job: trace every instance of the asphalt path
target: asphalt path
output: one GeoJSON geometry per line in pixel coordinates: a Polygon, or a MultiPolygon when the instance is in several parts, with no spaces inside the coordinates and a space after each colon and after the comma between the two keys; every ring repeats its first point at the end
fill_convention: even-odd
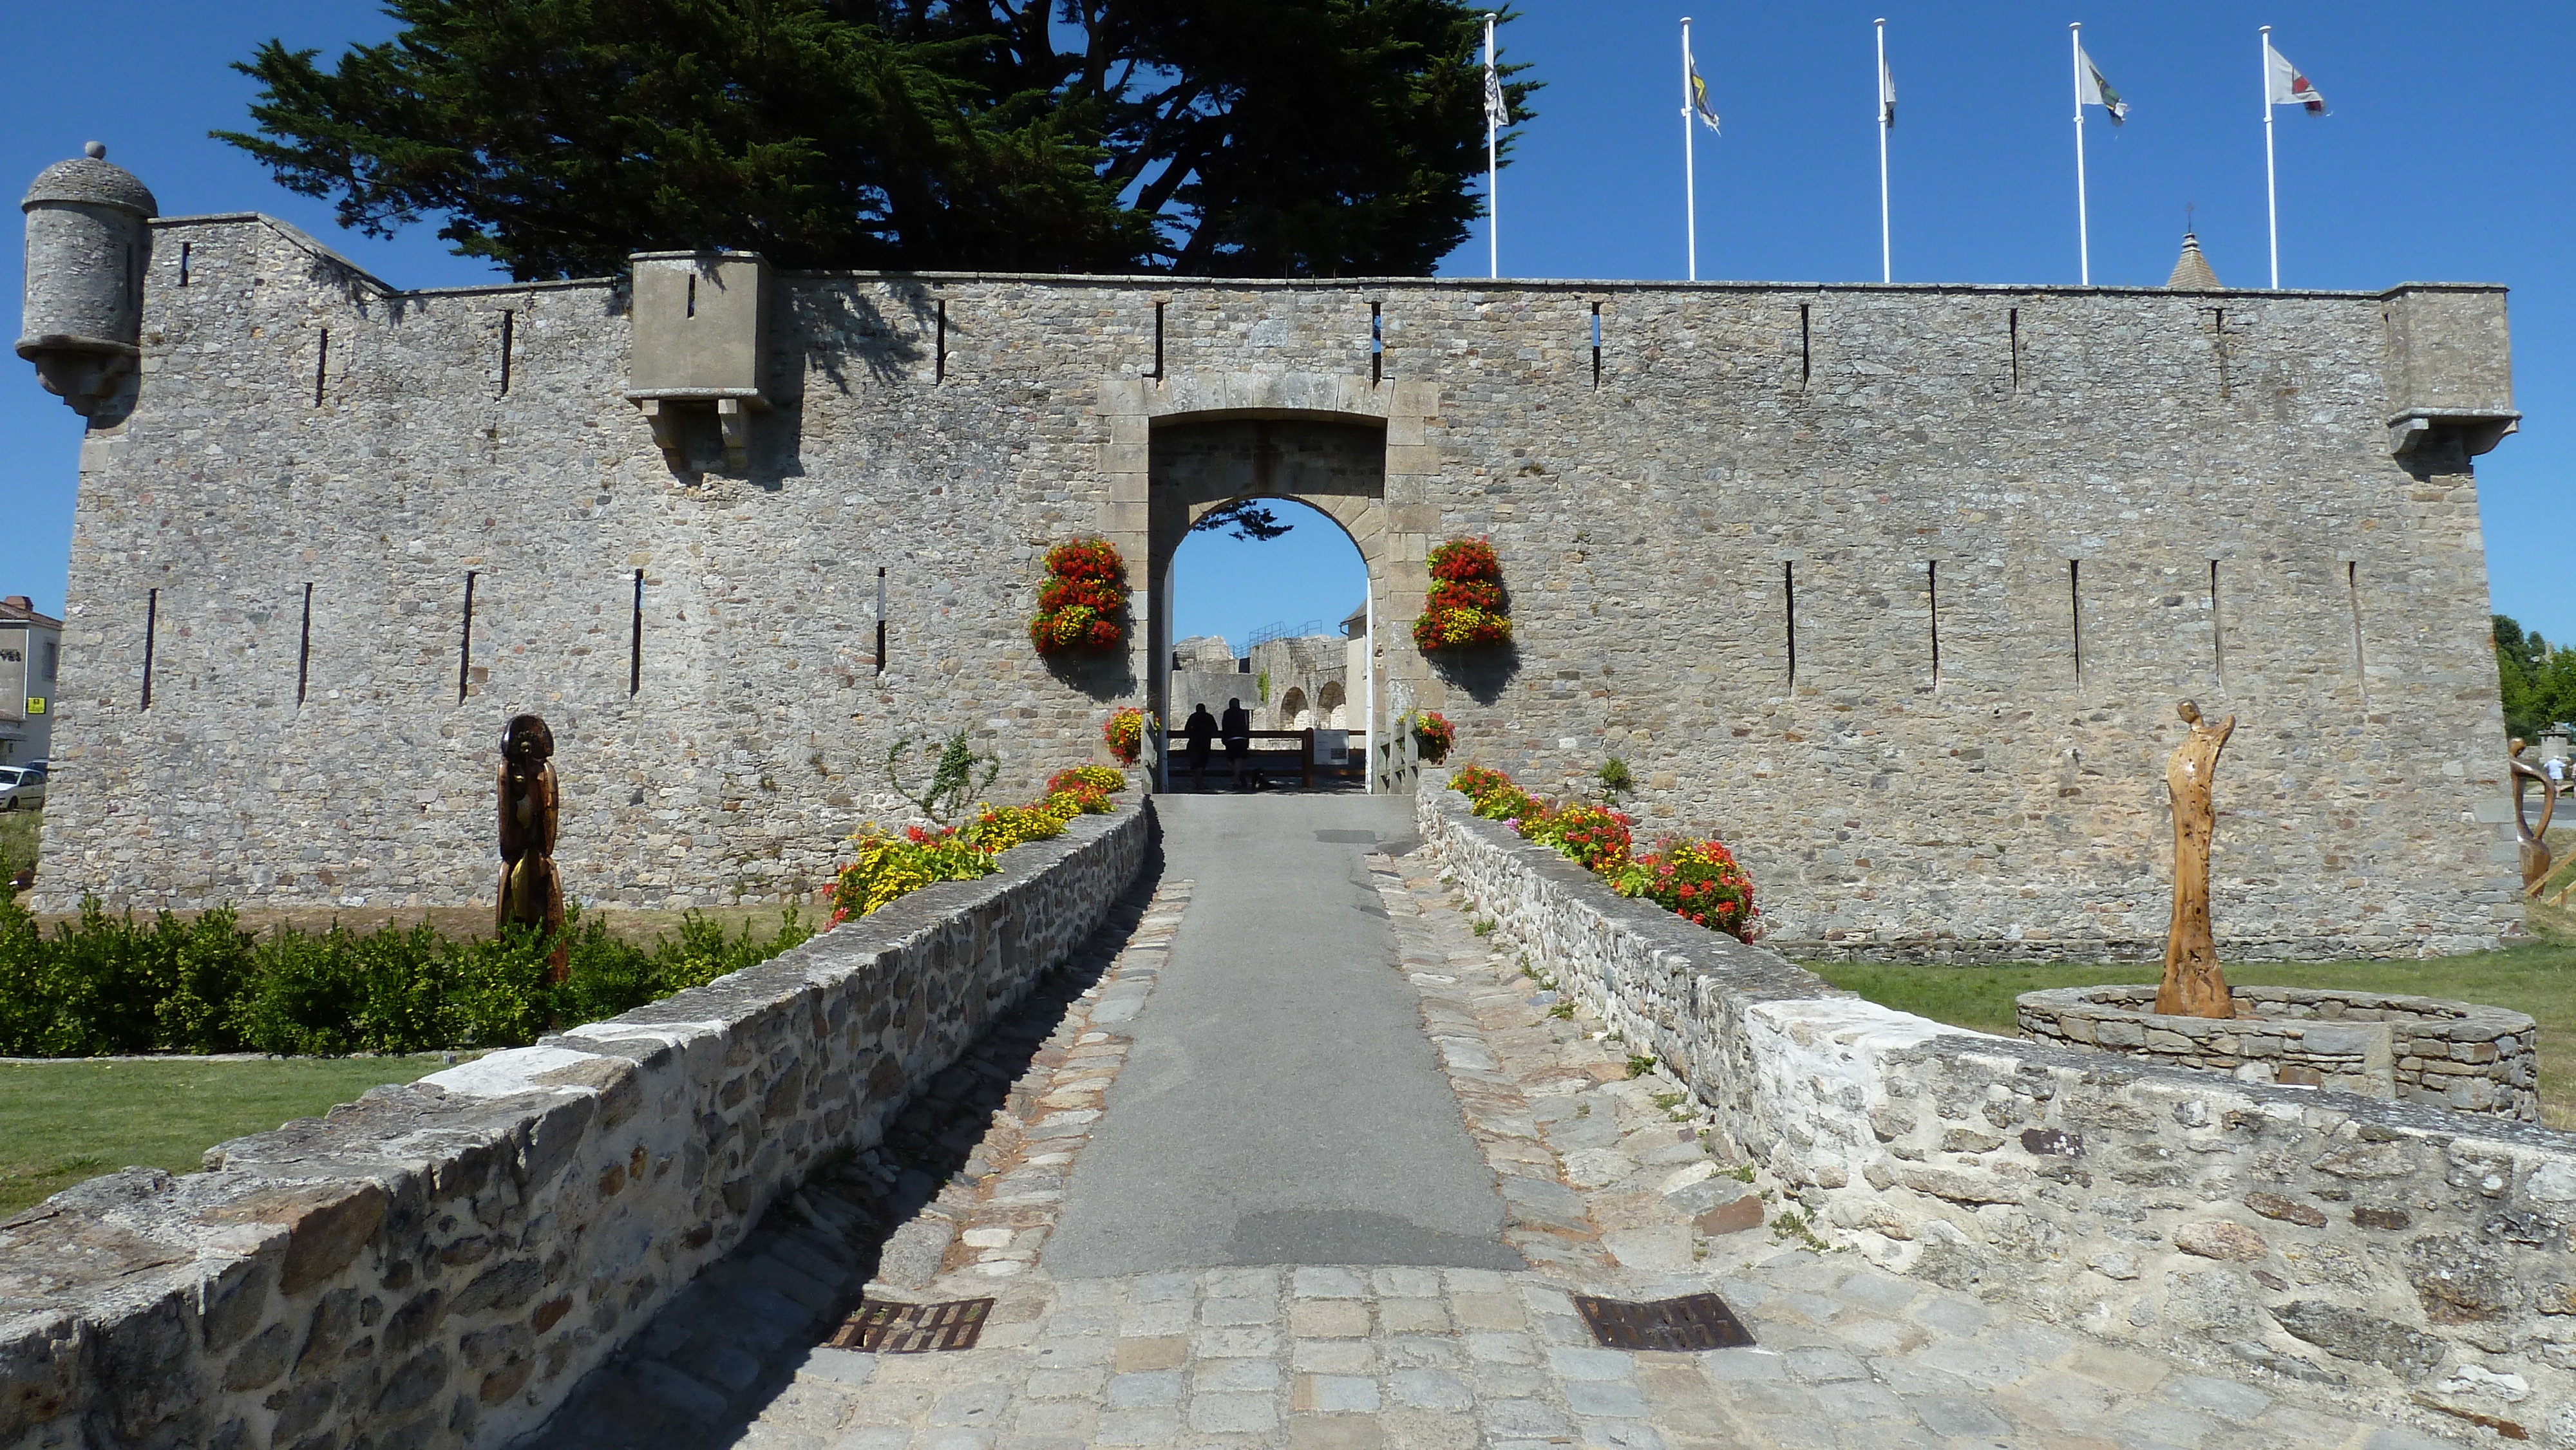
{"type": "Polygon", "coordinates": [[[1522,1260],[1499,1240],[1504,1209],[1422,1028],[1418,993],[1396,969],[1394,940],[1362,855],[1413,848],[1413,801],[1402,796],[1158,795],[1166,875],[1194,880],[1194,891],[1160,978],[1131,1022],[1132,1048],[1076,1165],[1063,1215],[1043,1254],[1057,1277],[1110,1276],[1227,1264],[1399,1264],[1520,1269],[1522,1260]]]}

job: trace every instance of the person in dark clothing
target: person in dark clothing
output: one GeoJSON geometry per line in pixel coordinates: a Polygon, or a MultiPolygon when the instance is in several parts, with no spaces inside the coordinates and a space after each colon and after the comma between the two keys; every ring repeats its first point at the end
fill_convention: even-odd
{"type": "Polygon", "coordinates": [[[1218,722],[1203,703],[1198,703],[1184,725],[1185,755],[1193,776],[1194,787],[1203,789],[1205,769],[1218,731],[1218,722]]]}
{"type": "Polygon", "coordinates": [[[1250,713],[1241,706],[1239,698],[1231,698],[1222,718],[1221,731],[1232,774],[1233,785],[1239,790],[1243,788],[1243,769],[1249,748],[1250,713]]]}

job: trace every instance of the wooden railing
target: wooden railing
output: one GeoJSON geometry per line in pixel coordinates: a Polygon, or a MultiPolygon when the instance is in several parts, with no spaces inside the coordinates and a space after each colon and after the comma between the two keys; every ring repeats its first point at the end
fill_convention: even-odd
{"type": "MultiPolygon", "coordinates": [[[[1316,729],[1286,731],[1251,730],[1244,734],[1254,745],[1245,758],[1244,772],[1268,776],[1295,773],[1302,788],[1312,789],[1319,780],[1366,780],[1368,731],[1346,730],[1347,746],[1342,762],[1319,762],[1316,757],[1316,729]],[[1293,750],[1261,750],[1258,743],[1267,740],[1296,742],[1293,750]]],[[[1168,753],[1170,772],[1166,779],[1176,784],[1189,769],[1186,737],[1171,737],[1167,731],[1161,748],[1168,753]]],[[[1208,752],[1207,773],[1212,776],[1222,772],[1230,779],[1233,773],[1225,754],[1223,738],[1219,737],[1208,752]]]]}

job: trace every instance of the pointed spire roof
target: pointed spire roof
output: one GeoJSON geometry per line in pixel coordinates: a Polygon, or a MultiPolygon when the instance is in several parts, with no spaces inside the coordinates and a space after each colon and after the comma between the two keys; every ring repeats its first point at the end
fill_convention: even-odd
{"type": "Polygon", "coordinates": [[[2200,248],[2195,234],[2187,232],[2183,240],[2180,256],[2166,284],[2168,289],[2191,290],[2224,290],[2200,248]]]}

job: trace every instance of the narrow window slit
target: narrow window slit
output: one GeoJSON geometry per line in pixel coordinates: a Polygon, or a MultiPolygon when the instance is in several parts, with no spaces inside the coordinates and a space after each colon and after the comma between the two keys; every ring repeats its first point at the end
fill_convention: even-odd
{"type": "Polygon", "coordinates": [[[947,354],[946,337],[948,328],[947,301],[941,298],[936,305],[934,379],[934,385],[944,383],[947,354]]]}
{"type": "Polygon", "coordinates": [[[1371,302],[1369,349],[1371,356],[1371,374],[1373,387],[1383,381],[1384,346],[1382,323],[1382,302],[1371,302]]]}
{"type": "Polygon", "coordinates": [[[2011,392],[2018,395],[2020,374],[2019,364],[2018,323],[2018,308],[2008,309],[2008,348],[2011,378],[2011,392]]]}
{"type": "Polygon", "coordinates": [[[2225,308],[2213,308],[2213,344],[2219,376],[2220,396],[2226,398],[2232,395],[2230,364],[2225,327],[2225,308]]]}
{"type": "Polygon", "coordinates": [[[1794,576],[1794,561],[1783,561],[1784,609],[1788,688],[1794,693],[1797,676],[1796,626],[1794,576]]]}
{"type": "Polygon", "coordinates": [[[875,639],[876,650],[875,669],[877,674],[882,675],[887,667],[886,583],[887,569],[881,565],[877,571],[875,639]]]}
{"type": "Polygon", "coordinates": [[[1152,377],[1159,381],[1165,377],[1165,325],[1166,303],[1157,301],[1154,305],[1154,347],[1152,377]]]}
{"type": "Polygon", "coordinates": [[[2073,655],[2074,678],[2077,684],[2081,684],[2083,667],[2081,628],[2080,560],[2069,559],[2070,600],[2070,638],[2073,655]]]}
{"type": "Polygon", "coordinates": [[[2209,597],[2213,642],[2213,662],[2221,690],[2225,688],[2225,662],[2223,624],[2220,609],[2219,580],[2219,561],[2212,559],[2209,563],[2209,597]]]}
{"type": "Polygon", "coordinates": [[[684,316],[693,318],[695,314],[695,303],[697,292],[697,277],[693,271],[687,280],[686,302],[684,316]]]}
{"type": "Polygon", "coordinates": [[[1602,304],[1595,300],[1591,305],[1590,327],[1592,362],[1592,380],[1594,389],[1598,390],[1601,384],[1602,372],[1602,304]]]}
{"type": "Polygon", "coordinates": [[[462,704],[467,698],[470,676],[470,661],[474,590],[479,571],[468,571],[465,577],[460,644],[460,659],[457,692],[458,703],[462,704]]]}
{"type": "Polygon", "coordinates": [[[1801,349],[1801,376],[1802,386],[1811,381],[1812,371],[1810,313],[1810,304],[1800,304],[1800,317],[1801,349]]]}
{"type": "Polygon", "coordinates": [[[630,697],[640,693],[640,681],[642,646],[642,606],[645,583],[645,571],[639,568],[634,571],[631,622],[630,669],[630,697]]]}
{"type": "Polygon", "coordinates": [[[154,658],[157,639],[157,601],[159,590],[155,587],[147,592],[146,634],[143,653],[140,708],[148,710],[152,704],[154,658]]]}
{"type": "Polygon", "coordinates": [[[512,361],[515,321],[515,310],[504,309],[501,315],[499,392],[508,394],[511,384],[512,361]]]}
{"type": "Polygon", "coordinates": [[[303,589],[302,621],[300,626],[297,692],[296,699],[299,707],[306,701],[309,664],[313,584],[307,581],[303,589]]]}
{"type": "Polygon", "coordinates": [[[1927,588],[1929,608],[1932,683],[1937,690],[1941,682],[1938,599],[1937,561],[1927,561],[1927,588]]]}
{"type": "Polygon", "coordinates": [[[190,280],[192,243],[183,241],[179,255],[178,274],[178,286],[187,287],[190,280]]]}
{"type": "Polygon", "coordinates": [[[2364,711],[2369,710],[2362,617],[2358,598],[2357,561],[2347,561],[2347,581],[2351,618],[2355,676],[2364,711]]]}
{"type": "Polygon", "coordinates": [[[324,405],[330,338],[330,331],[326,328],[320,331],[314,387],[314,406],[318,407],[324,405]]]}

